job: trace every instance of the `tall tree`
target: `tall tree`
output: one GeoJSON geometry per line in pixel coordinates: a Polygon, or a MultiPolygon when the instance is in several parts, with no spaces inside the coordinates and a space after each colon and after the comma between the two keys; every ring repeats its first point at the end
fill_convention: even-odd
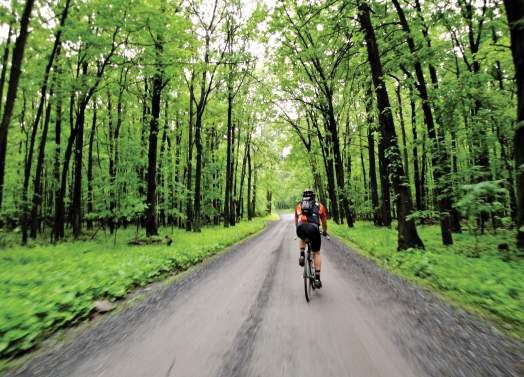
{"type": "Polygon", "coordinates": [[[21,73],[22,64],[26,43],[28,36],[28,31],[31,14],[34,4],[34,0],[26,0],[20,23],[20,30],[16,39],[12,55],[10,75],[6,100],[4,107],[4,111],[0,125],[0,209],[2,208],[4,185],[6,159],[8,140],[8,131],[15,105],[21,73]]]}
{"type": "Polygon", "coordinates": [[[202,17],[193,2],[192,7],[194,12],[198,17],[200,26],[204,32],[204,48],[203,64],[200,81],[200,91],[198,99],[194,94],[192,97],[195,102],[196,111],[195,116],[195,136],[196,158],[194,199],[193,220],[192,229],[196,232],[200,232],[201,228],[201,205],[202,160],[203,156],[202,137],[203,119],[205,110],[208,103],[211,92],[216,88],[215,77],[219,66],[224,57],[225,51],[225,45],[219,52],[218,61],[211,68],[211,39],[219,27],[224,16],[225,8],[219,8],[219,1],[215,0],[210,19],[206,22],[202,17]]]}
{"type": "Polygon", "coordinates": [[[367,90],[366,112],[367,118],[367,126],[368,154],[369,172],[370,192],[373,223],[376,225],[382,225],[380,218],[380,211],[378,197],[378,187],[376,175],[375,141],[375,128],[372,107],[372,89],[370,84],[367,90]]]}
{"type": "Polygon", "coordinates": [[[418,234],[414,220],[406,218],[412,213],[412,204],[409,186],[402,165],[390,103],[385,83],[383,80],[383,70],[375,34],[374,28],[371,22],[369,5],[364,2],[359,5],[359,20],[365,35],[366,45],[377,101],[382,138],[384,142],[386,151],[386,158],[391,176],[393,187],[397,196],[398,244],[398,249],[401,250],[411,248],[423,248],[424,246],[418,234]]]}
{"type": "Polygon", "coordinates": [[[333,207],[338,207],[349,227],[353,226],[353,217],[351,212],[346,184],[345,174],[339,137],[339,122],[341,111],[337,111],[337,104],[336,97],[340,88],[340,81],[343,76],[344,63],[348,60],[348,52],[353,45],[352,36],[352,31],[332,20],[315,31],[311,30],[311,18],[325,11],[323,6],[307,8],[299,5],[283,4],[281,11],[283,16],[287,19],[289,28],[285,31],[290,35],[285,38],[284,45],[293,55],[304,72],[303,76],[314,89],[307,88],[310,95],[316,97],[312,100],[303,98],[296,99],[303,102],[307,102],[321,114],[325,130],[325,139],[328,144],[327,147],[333,157],[334,177],[336,184],[333,188],[340,198],[340,203],[336,201],[331,203],[333,207]],[[330,54],[326,55],[324,49],[333,49],[330,54]]]}
{"type": "MultiPolygon", "coordinates": [[[[41,177],[43,168],[46,143],[51,110],[51,102],[50,100],[53,96],[51,92],[45,116],[44,124],[44,128],[42,132],[38,155],[37,163],[34,180],[32,205],[31,214],[31,237],[35,239],[39,223],[38,218],[38,212],[42,197],[41,177]]],[[[35,132],[38,127],[42,115],[47,92],[49,76],[53,65],[60,55],[61,37],[62,33],[69,11],[71,1],[67,0],[61,14],[58,28],[55,35],[55,40],[45,69],[43,82],[40,91],[40,100],[33,126],[35,132]]],[[[28,180],[24,183],[23,192],[23,197],[27,198],[28,180]]],[[[23,235],[23,244],[27,239],[27,226],[24,224],[23,235]]],[[[31,161],[28,161],[27,172],[27,180],[31,172],[31,161]]],[[[28,216],[27,209],[23,216],[28,216]]],[[[26,225],[27,219],[21,222],[26,225]]]]}
{"type": "MultiPolygon", "coordinates": [[[[446,148],[444,145],[444,131],[441,126],[440,132],[437,133],[426,82],[421,63],[416,54],[416,46],[406,17],[402,8],[397,0],[392,0],[397,12],[403,30],[406,36],[406,40],[409,50],[414,58],[414,66],[417,82],[416,86],[419,92],[422,102],[422,108],[429,138],[432,142],[433,148],[431,151],[433,170],[433,177],[435,181],[435,195],[439,206],[441,234],[442,240],[444,245],[449,245],[453,243],[451,231],[451,214],[452,208],[450,199],[451,193],[449,179],[450,167],[446,148]]],[[[401,108],[400,102],[398,107],[401,108]]]]}
{"type": "MultiPolygon", "coordinates": [[[[118,23],[110,35],[110,44],[106,53],[101,59],[101,63],[97,64],[94,81],[86,85],[88,78],[89,61],[86,60],[87,56],[84,56],[80,62],[81,72],[81,80],[84,84],[81,92],[77,101],[76,117],[74,126],[76,135],[74,153],[74,172],[73,191],[71,209],[71,220],[74,237],[78,239],[82,230],[82,192],[83,164],[84,130],[86,111],[87,107],[98,88],[101,82],[105,72],[120,44],[117,39],[121,30],[121,25],[118,23]]],[[[125,22],[123,20],[118,22],[125,22]]]]}
{"type": "MultiPolygon", "coordinates": [[[[151,110],[148,151],[147,184],[147,192],[145,220],[146,236],[158,235],[156,192],[157,188],[157,151],[160,110],[161,110],[162,90],[165,84],[164,81],[163,55],[164,47],[163,34],[159,31],[156,35],[150,34],[153,40],[155,55],[155,71],[152,78],[151,93],[151,110]]],[[[164,5],[162,2],[162,13],[164,9],[164,5]]]]}
{"type": "Polygon", "coordinates": [[[524,0],[504,0],[510,30],[512,55],[515,68],[515,76],[517,84],[517,112],[514,139],[516,174],[517,188],[516,186],[517,200],[517,246],[524,250],[524,145],[524,0]]]}

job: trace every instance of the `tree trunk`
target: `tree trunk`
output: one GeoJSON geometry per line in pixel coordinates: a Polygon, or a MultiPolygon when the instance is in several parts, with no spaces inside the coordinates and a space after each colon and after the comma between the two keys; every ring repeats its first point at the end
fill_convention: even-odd
{"type": "Polygon", "coordinates": [[[399,81],[396,87],[396,94],[399,111],[399,117],[401,128],[402,140],[403,146],[402,151],[403,149],[403,156],[404,168],[407,179],[409,180],[410,175],[409,172],[409,164],[408,153],[407,138],[404,119],[402,103],[401,90],[401,86],[399,81]]]}
{"type": "Polygon", "coordinates": [[[517,86],[517,108],[516,125],[514,137],[515,159],[516,181],[517,209],[517,245],[520,249],[524,249],[524,171],[522,167],[524,164],[524,62],[524,25],[522,21],[524,18],[524,0],[504,0],[508,21],[510,28],[512,54],[515,67],[515,75],[517,86]]]}
{"type": "MultiPolygon", "coordinates": [[[[476,122],[476,118],[480,112],[481,106],[480,98],[474,98],[474,105],[470,110],[473,121],[471,124],[473,126],[472,130],[476,135],[470,140],[475,149],[474,154],[475,165],[479,167],[476,179],[477,183],[489,177],[490,168],[487,134],[484,126],[476,122]]],[[[485,8],[482,12],[482,21],[479,21],[477,34],[476,37],[473,28],[474,23],[473,18],[477,8],[481,8],[477,5],[473,6],[472,1],[458,3],[461,8],[461,15],[465,18],[467,26],[467,34],[472,61],[472,64],[467,65],[468,69],[478,77],[481,73],[478,55],[480,45],[483,26],[483,19],[485,15],[485,8]]],[[[485,222],[490,218],[488,212],[482,212],[480,221],[485,222]]],[[[481,78],[477,78],[479,81],[472,83],[479,92],[482,89],[480,83],[481,78]]],[[[466,59],[465,53],[462,58],[466,59]]],[[[484,7],[486,6],[486,2],[484,2],[484,7]]]]}
{"type": "Polygon", "coordinates": [[[344,172],[344,167],[340,151],[340,145],[338,137],[337,124],[332,107],[330,106],[329,115],[327,121],[328,128],[330,135],[329,141],[331,141],[333,149],[335,171],[336,175],[336,182],[340,199],[341,199],[341,215],[345,217],[348,226],[353,228],[353,220],[345,187],[344,172]]]}
{"type": "Polygon", "coordinates": [[[340,223],[340,216],[335,183],[332,154],[328,146],[327,148],[324,144],[323,149],[324,162],[328,184],[328,193],[330,198],[332,214],[333,214],[333,219],[337,224],[340,223]]]}
{"type": "Polygon", "coordinates": [[[244,213],[244,186],[246,170],[246,166],[249,158],[248,154],[249,154],[250,145],[251,141],[252,130],[250,130],[247,135],[247,139],[244,148],[244,154],[242,164],[240,182],[239,198],[238,202],[237,211],[237,218],[240,220],[244,213]]]}
{"type": "Polygon", "coordinates": [[[413,139],[412,149],[413,155],[413,162],[414,180],[416,200],[416,209],[420,211],[424,209],[423,202],[423,192],[420,171],[418,153],[418,142],[417,129],[416,110],[416,106],[415,101],[413,95],[412,89],[410,86],[410,96],[411,116],[411,120],[413,139]]]}
{"type": "Polygon", "coordinates": [[[452,206],[450,198],[452,194],[449,183],[449,175],[450,171],[448,155],[444,143],[444,130],[437,134],[435,127],[431,106],[426,83],[421,64],[416,55],[416,49],[406,17],[402,8],[397,0],[392,0],[399,16],[401,25],[406,35],[406,40],[411,53],[415,57],[414,65],[416,76],[418,82],[416,86],[421,96],[423,113],[429,137],[433,143],[432,156],[433,176],[435,183],[434,193],[438,204],[440,215],[440,223],[442,240],[444,245],[451,245],[453,242],[451,230],[451,216],[452,206]]]}
{"type": "MultiPolygon", "coordinates": [[[[47,139],[48,128],[50,120],[51,108],[51,100],[53,97],[53,89],[51,86],[49,100],[45,116],[44,125],[41,137],[34,181],[31,217],[31,226],[30,237],[35,238],[39,227],[38,210],[43,198],[42,197],[41,176],[43,168],[45,153],[45,146],[47,139]]],[[[60,50],[62,29],[66,21],[71,0],[67,0],[61,15],[60,22],[55,37],[54,44],[45,69],[44,77],[40,93],[40,100],[36,116],[33,127],[37,130],[43,110],[46,97],[49,77],[52,68],[56,58],[58,59],[60,54],[60,50]]],[[[56,74],[53,83],[56,81],[56,74]]]]}
{"type": "Polygon", "coordinates": [[[233,90],[231,80],[228,80],[228,93],[227,100],[228,98],[227,121],[227,132],[226,139],[227,137],[226,156],[226,171],[225,182],[224,205],[223,215],[224,221],[224,227],[229,227],[230,223],[230,202],[232,179],[231,163],[232,157],[232,132],[233,124],[232,126],[233,90]]]}
{"type": "MultiPolygon", "coordinates": [[[[71,216],[71,222],[73,234],[75,239],[78,239],[82,230],[82,174],[83,152],[83,143],[85,120],[85,113],[89,99],[87,95],[82,98],[79,104],[75,125],[76,135],[76,143],[74,151],[74,169],[74,178],[72,195],[71,216]]],[[[82,76],[86,77],[88,73],[88,62],[84,61],[82,64],[82,76]]]]}
{"type": "Polygon", "coordinates": [[[422,144],[421,169],[421,191],[422,195],[421,199],[423,208],[426,209],[428,208],[429,198],[428,200],[427,177],[427,170],[428,166],[427,159],[427,139],[426,132],[423,133],[422,144]]]}
{"type": "Polygon", "coordinates": [[[0,114],[2,110],[3,96],[8,65],[8,61],[10,49],[12,33],[12,21],[10,21],[9,26],[7,39],[5,44],[4,51],[2,58],[2,68],[0,76],[0,114]]]}
{"type": "Polygon", "coordinates": [[[70,134],[64,155],[61,178],[60,183],[60,189],[59,189],[55,204],[55,214],[54,233],[54,237],[55,241],[64,237],[65,208],[64,200],[66,192],[67,186],[67,178],[69,170],[69,166],[77,133],[73,127],[70,134]]]}
{"type": "MultiPolygon", "coordinates": [[[[421,7],[419,0],[415,0],[415,7],[418,15],[422,22],[422,33],[426,41],[426,44],[429,49],[433,48],[429,34],[429,30],[425,20],[424,19],[421,7]]],[[[460,215],[459,211],[454,207],[452,206],[452,202],[450,202],[451,210],[451,219],[450,217],[451,224],[451,231],[459,233],[461,232],[460,215]]],[[[456,136],[454,131],[451,131],[452,135],[453,166],[453,174],[457,172],[456,136]]],[[[428,65],[430,74],[431,81],[434,87],[434,88],[438,88],[438,81],[436,69],[434,65],[430,61],[428,65]]],[[[441,119],[441,110],[437,109],[437,123],[442,125],[444,123],[441,119]]],[[[458,79],[459,73],[457,68],[457,77],[458,79]]]]}
{"type": "Polygon", "coordinates": [[[392,224],[390,187],[389,174],[389,170],[388,163],[386,159],[386,146],[383,135],[379,132],[378,151],[379,168],[380,186],[381,191],[379,211],[380,215],[380,220],[379,222],[381,226],[389,227],[392,224]]]}
{"type": "Polygon", "coordinates": [[[118,196],[117,171],[119,156],[119,137],[123,119],[123,95],[127,80],[127,73],[122,70],[120,73],[118,98],[117,103],[117,118],[115,126],[113,130],[111,96],[108,94],[108,106],[109,128],[109,166],[110,182],[109,201],[110,217],[109,222],[110,232],[112,235],[119,223],[117,209],[118,205],[117,200],[118,196]]]}
{"type": "Polygon", "coordinates": [[[157,184],[162,188],[158,193],[158,201],[160,209],[160,222],[161,226],[166,226],[166,208],[168,201],[169,193],[165,190],[166,174],[169,178],[169,173],[164,173],[164,161],[166,158],[166,144],[168,144],[168,133],[169,121],[168,102],[167,99],[164,103],[164,126],[162,132],[161,142],[160,149],[160,159],[158,169],[157,184]]]}
{"type": "MultiPolygon", "coordinates": [[[[34,179],[33,190],[31,214],[30,219],[31,223],[30,232],[30,237],[35,239],[40,226],[39,209],[44,198],[42,194],[42,184],[41,180],[45,161],[45,147],[47,139],[51,113],[51,102],[49,102],[47,106],[43,124],[43,128],[40,140],[34,179]]],[[[53,90],[51,87],[50,94],[50,98],[53,98],[53,90]]]]}
{"type": "Polygon", "coordinates": [[[248,171],[247,195],[247,204],[248,220],[252,220],[253,216],[252,205],[251,194],[252,196],[251,188],[252,190],[252,168],[251,151],[251,147],[252,146],[248,145],[247,159],[248,171]]]}
{"type": "MultiPolygon", "coordinates": [[[[506,136],[500,123],[496,123],[496,134],[500,147],[500,159],[506,171],[505,181],[509,196],[509,203],[511,218],[516,222],[516,211],[517,207],[514,183],[514,165],[510,155],[512,149],[508,137],[506,136]]],[[[504,80],[504,74],[500,61],[496,59],[495,64],[496,68],[495,69],[494,79],[498,82],[499,91],[505,91],[504,80]]],[[[497,44],[499,40],[495,26],[492,26],[492,40],[493,44],[497,44]]]]}
{"type": "Polygon", "coordinates": [[[109,160],[108,164],[109,176],[109,210],[110,214],[109,216],[108,223],[110,234],[114,233],[114,225],[115,199],[116,194],[115,192],[116,176],[116,172],[114,154],[114,150],[116,146],[115,135],[115,128],[113,122],[113,116],[112,97],[110,91],[108,91],[107,96],[107,106],[108,128],[108,156],[109,160]]]}
{"type": "MultiPolygon", "coordinates": [[[[146,135],[149,128],[150,114],[149,100],[149,96],[150,90],[148,84],[148,79],[144,78],[144,90],[142,100],[142,108],[141,133],[140,142],[141,140],[140,156],[141,160],[145,159],[145,156],[148,144],[146,135]]],[[[146,181],[146,170],[142,164],[139,164],[137,168],[137,174],[141,183],[146,181]]],[[[144,185],[139,185],[138,190],[139,195],[142,199],[146,194],[144,189],[144,185]]],[[[142,225],[145,218],[145,214],[138,222],[142,225]]]]}
{"type": "Polygon", "coordinates": [[[22,245],[26,245],[28,237],[29,217],[29,211],[28,194],[31,172],[32,163],[34,150],[34,146],[36,141],[37,129],[37,125],[33,123],[31,131],[31,135],[26,150],[26,155],[24,167],[24,176],[22,192],[22,201],[21,199],[22,207],[21,214],[22,236],[22,245]]]}
{"type": "Polygon", "coordinates": [[[251,203],[252,210],[252,217],[256,217],[256,210],[257,189],[257,185],[258,169],[256,165],[255,153],[253,151],[253,167],[254,173],[253,172],[254,177],[253,180],[252,199],[251,203]]]}
{"type": "Polygon", "coordinates": [[[202,163],[202,142],[201,138],[203,125],[202,121],[207,101],[207,97],[210,89],[207,78],[207,67],[210,62],[210,36],[206,34],[205,43],[205,49],[204,60],[206,67],[202,73],[200,87],[200,96],[197,105],[195,128],[195,145],[197,154],[196,157],[195,182],[194,202],[193,221],[193,231],[197,232],[201,232],[201,197],[202,163]]]}
{"type": "Polygon", "coordinates": [[[193,149],[193,118],[194,112],[193,108],[194,98],[194,70],[192,73],[189,91],[190,98],[189,99],[189,113],[188,136],[188,155],[186,167],[186,189],[187,193],[186,204],[186,223],[185,227],[186,231],[191,231],[193,223],[193,215],[192,194],[191,196],[192,188],[192,171],[193,149]]]}
{"type": "MultiPolygon", "coordinates": [[[[174,206],[179,214],[182,209],[182,207],[178,197],[180,180],[181,150],[182,131],[179,117],[179,113],[177,109],[176,116],[176,123],[175,146],[175,160],[174,183],[173,197],[174,199],[174,206]]],[[[179,215],[176,215],[176,224],[179,228],[181,225],[181,220],[179,215]]]]}
{"type": "MultiPolygon", "coordinates": [[[[45,153],[45,143],[46,143],[51,110],[51,103],[47,105],[43,129],[40,141],[37,159],[37,166],[35,174],[32,205],[31,210],[33,217],[32,219],[29,213],[30,212],[29,197],[29,185],[31,176],[34,148],[38,129],[38,125],[44,106],[44,100],[41,99],[37,112],[36,119],[32,126],[31,135],[26,153],[26,157],[24,169],[24,178],[22,192],[22,212],[21,216],[22,234],[22,242],[23,246],[27,243],[29,226],[31,225],[31,237],[35,239],[38,227],[38,221],[37,217],[38,211],[38,206],[42,200],[41,195],[41,176],[43,168],[45,153]]],[[[47,91],[47,71],[42,92],[47,91]]],[[[53,90],[51,87],[50,98],[53,98],[53,90]]]]}
{"type": "MultiPolygon", "coordinates": [[[[214,125],[210,130],[209,134],[210,144],[211,163],[213,164],[212,181],[211,187],[214,194],[220,192],[219,177],[219,171],[216,167],[216,157],[219,141],[217,135],[217,131],[214,125]]],[[[212,205],[214,212],[212,217],[212,221],[213,225],[217,226],[220,224],[221,216],[220,201],[216,195],[212,200],[212,205]]]]}
{"type": "MultiPolygon", "coordinates": [[[[96,131],[97,113],[97,104],[96,99],[93,104],[93,110],[92,125],[89,139],[88,152],[87,182],[87,191],[88,189],[87,198],[87,213],[92,214],[94,210],[93,205],[94,201],[93,186],[93,148],[96,131]]],[[[87,221],[87,227],[89,230],[93,230],[93,222],[90,217],[87,221]]]]}
{"type": "Polygon", "coordinates": [[[364,2],[359,5],[359,20],[364,31],[368,55],[378,106],[382,137],[387,151],[386,158],[391,175],[393,186],[397,197],[398,239],[398,249],[401,250],[411,248],[423,248],[424,246],[418,234],[414,220],[408,220],[407,217],[412,211],[411,195],[402,165],[393,119],[391,108],[385,83],[383,80],[383,71],[374,30],[370,17],[370,10],[368,4],[364,2]]]}
{"type": "Polygon", "coordinates": [[[321,134],[320,129],[316,121],[312,118],[313,123],[316,127],[318,139],[320,144],[326,173],[328,194],[330,198],[331,210],[335,223],[340,223],[340,219],[339,204],[337,200],[336,186],[335,181],[335,175],[333,165],[333,161],[332,152],[330,148],[333,145],[329,139],[330,135],[329,134],[324,138],[321,134]]]}
{"type": "Polygon", "coordinates": [[[367,173],[365,164],[364,151],[363,141],[362,130],[362,126],[359,126],[359,139],[360,159],[362,174],[364,190],[364,202],[367,202],[369,199],[369,189],[367,179],[367,173]]]}
{"type": "Polygon", "coordinates": [[[8,132],[9,126],[15,105],[19,81],[21,74],[21,67],[26,43],[28,35],[28,30],[31,13],[34,4],[34,0],[27,0],[25,4],[20,23],[20,30],[15,42],[11,64],[10,76],[5,104],[4,111],[0,125],[0,211],[2,208],[6,161],[6,157],[8,141],[8,132]]]}
{"type": "Polygon", "coordinates": [[[368,89],[368,101],[366,101],[366,108],[368,128],[368,133],[367,137],[368,141],[368,150],[369,172],[370,191],[373,221],[374,225],[383,225],[380,212],[381,208],[378,201],[378,187],[376,175],[375,143],[375,139],[374,122],[372,113],[371,90],[371,85],[368,89]]]}
{"type": "MultiPolygon", "coordinates": [[[[61,88],[60,86],[58,91],[57,89],[57,100],[55,112],[56,121],[55,122],[55,145],[54,168],[54,182],[55,180],[54,193],[55,221],[53,229],[53,237],[56,241],[60,232],[57,225],[57,218],[59,213],[60,207],[63,207],[63,203],[60,201],[61,195],[60,168],[61,146],[61,133],[62,111],[62,97],[61,88]]],[[[57,71],[57,75],[60,76],[61,72],[59,68],[57,71]]]]}
{"type": "MultiPolygon", "coordinates": [[[[161,99],[161,93],[163,84],[162,69],[159,64],[153,77],[152,84],[151,113],[148,154],[147,187],[147,204],[145,222],[147,236],[153,236],[158,234],[158,230],[156,204],[156,192],[157,186],[156,182],[157,174],[157,149],[159,126],[159,122],[161,99]]],[[[155,42],[155,49],[158,63],[160,63],[160,58],[163,48],[161,42],[155,42]]]]}
{"type": "MultiPolygon", "coordinates": [[[[451,142],[452,164],[452,170],[451,172],[455,177],[458,172],[458,156],[457,135],[456,130],[452,128],[451,132],[451,142]]],[[[451,210],[451,231],[455,233],[462,233],[461,222],[461,216],[459,210],[454,207],[451,210]]],[[[509,165],[509,159],[503,158],[509,165]]],[[[510,186],[513,187],[513,184],[510,186]]]]}
{"type": "Polygon", "coordinates": [[[86,104],[85,106],[81,104],[77,118],[75,130],[76,130],[76,144],[74,150],[74,176],[71,211],[71,222],[73,234],[76,240],[80,236],[82,228],[82,173],[83,151],[83,142],[85,119],[85,114],[86,104]]]}
{"type": "Polygon", "coordinates": [[[194,213],[193,232],[201,232],[201,192],[202,170],[202,156],[203,150],[201,137],[202,131],[202,115],[203,107],[201,110],[197,109],[197,115],[195,125],[195,137],[196,157],[195,180],[194,208],[194,213]]]}
{"type": "Polygon", "coordinates": [[[232,184],[232,192],[230,196],[231,203],[230,206],[230,225],[235,227],[236,223],[236,213],[238,204],[236,200],[237,196],[237,183],[238,167],[240,144],[240,127],[241,126],[237,125],[238,135],[235,134],[235,126],[233,126],[232,139],[232,144],[234,145],[236,140],[236,152],[232,156],[231,160],[232,184]]]}

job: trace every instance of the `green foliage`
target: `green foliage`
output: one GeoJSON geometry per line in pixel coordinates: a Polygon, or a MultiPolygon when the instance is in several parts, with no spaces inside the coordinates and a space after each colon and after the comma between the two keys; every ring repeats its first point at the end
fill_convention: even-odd
{"type": "Polygon", "coordinates": [[[47,334],[59,328],[87,318],[94,308],[94,301],[103,298],[114,300],[122,298],[132,289],[159,279],[167,274],[186,269],[230,245],[263,229],[267,221],[275,219],[274,216],[241,223],[231,228],[204,228],[201,233],[190,233],[180,230],[162,229],[162,236],[169,235],[173,240],[172,245],[144,246],[129,247],[126,242],[135,235],[133,230],[120,231],[118,241],[113,247],[113,240],[101,237],[93,241],[68,243],[30,248],[11,248],[3,251],[0,256],[0,349],[0,359],[31,349],[47,334]]]}
{"type": "Polygon", "coordinates": [[[515,335],[524,337],[524,278],[524,260],[513,257],[508,259],[497,250],[500,243],[509,243],[514,237],[513,232],[501,231],[496,235],[488,234],[479,236],[480,258],[466,257],[477,247],[473,236],[466,234],[454,234],[455,244],[444,248],[441,243],[439,228],[435,226],[423,226],[419,228],[420,235],[426,246],[426,251],[412,250],[396,252],[396,230],[387,228],[376,227],[369,223],[358,222],[352,230],[342,225],[330,224],[330,232],[340,237],[363,254],[375,260],[380,265],[403,277],[434,289],[459,304],[494,318],[512,328],[515,335]]]}
{"type": "Polygon", "coordinates": [[[411,213],[411,214],[407,216],[407,219],[410,220],[412,219],[418,222],[434,222],[438,221],[439,217],[439,213],[437,211],[429,210],[421,210],[419,211],[415,211],[411,213]]]}
{"type": "Polygon", "coordinates": [[[457,201],[456,206],[468,220],[468,225],[477,232],[479,229],[479,218],[483,214],[487,214],[492,218],[504,218],[506,206],[505,204],[508,193],[503,181],[484,181],[479,183],[466,185],[462,186],[463,196],[457,201]]]}

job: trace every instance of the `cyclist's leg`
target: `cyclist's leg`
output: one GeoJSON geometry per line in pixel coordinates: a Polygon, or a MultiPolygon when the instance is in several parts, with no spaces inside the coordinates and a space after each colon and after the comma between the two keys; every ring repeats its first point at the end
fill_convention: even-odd
{"type": "Polygon", "coordinates": [[[321,277],[320,279],[321,264],[321,260],[320,251],[318,251],[313,253],[314,255],[315,275],[316,284],[317,288],[321,288],[322,286],[321,277]]]}
{"type": "Polygon", "coordinates": [[[317,271],[319,276],[320,275],[321,267],[321,259],[320,250],[318,251],[313,253],[314,257],[314,262],[316,273],[317,271]]]}
{"type": "Polygon", "coordinates": [[[321,258],[320,254],[321,244],[321,240],[320,233],[317,226],[317,228],[315,228],[313,234],[311,235],[314,260],[315,270],[315,277],[318,282],[319,288],[321,285],[320,281],[321,263],[321,258]]]}
{"type": "Polygon", "coordinates": [[[305,257],[305,243],[304,238],[306,238],[304,234],[303,224],[299,224],[297,228],[297,235],[299,239],[299,249],[300,253],[299,258],[299,265],[302,266],[304,265],[305,257]]]}
{"type": "Polygon", "coordinates": [[[299,253],[300,251],[299,258],[299,266],[304,266],[305,258],[305,241],[299,238],[299,253]]]}
{"type": "Polygon", "coordinates": [[[305,251],[305,241],[303,239],[299,238],[298,245],[299,243],[299,249],[301,252],[301,253],[305,251]]]}

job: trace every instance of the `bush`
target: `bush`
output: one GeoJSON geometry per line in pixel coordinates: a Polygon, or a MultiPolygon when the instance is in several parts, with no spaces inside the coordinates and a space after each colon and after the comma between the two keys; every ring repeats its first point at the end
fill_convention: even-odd
{"type": "Polygon", "coordinates": [[[486,217],[492,219],[493,229],[496,232],[497,222],[503,223],[507,222],[505,218],[505,213],[506,207],[504,204],[508,196],[508,192],[504,185],[504,181],[485,181],[475,184],[471,184],[462,186],[463,197],[457,201],[456,206],[467,220],[469,229],[476,235],[479,231],[483,234],[484,228],[484,224],[486,217]]]}

